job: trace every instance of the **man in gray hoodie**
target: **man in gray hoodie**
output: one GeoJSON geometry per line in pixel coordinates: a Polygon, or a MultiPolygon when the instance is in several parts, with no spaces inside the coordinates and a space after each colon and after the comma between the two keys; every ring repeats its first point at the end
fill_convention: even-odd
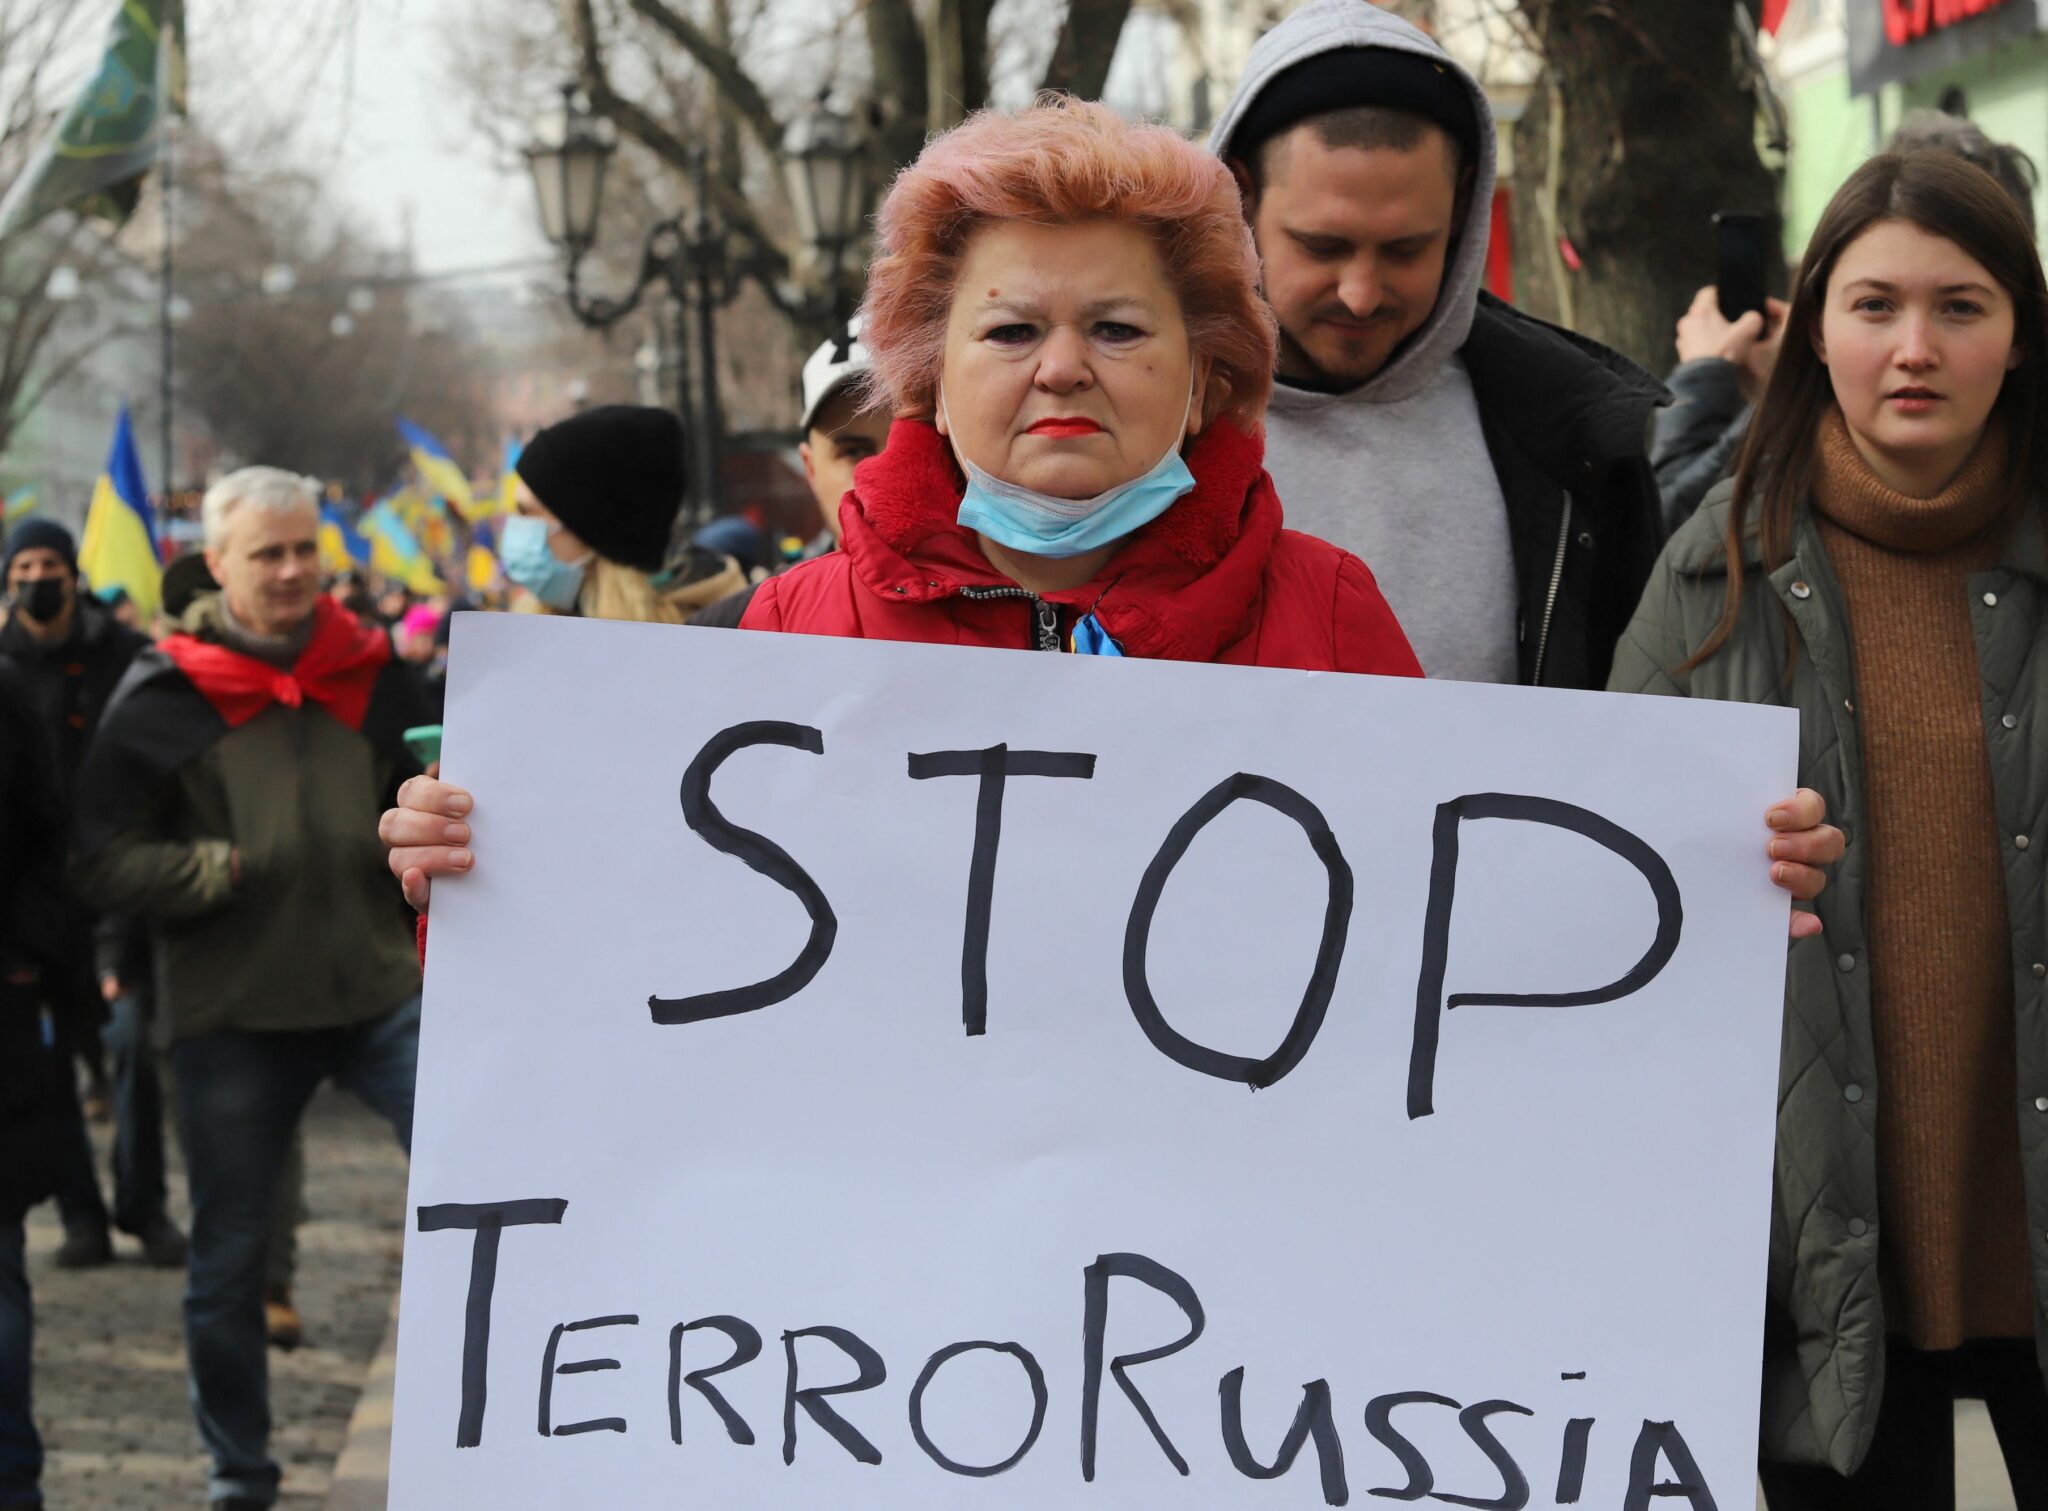
{"type": "Polygon", "coordinates": [[[1291,526],[1349,549],[1370,565],[1430,677],[1599,688],[1663,540],[1656,486],[1645,452],[1652,410],[1669,397],[1651,376],[1607,348],[1533,319],[1482,292],[1497,155],[1491,111],[1480,88],[1429,36],[1363,0],[1311,0],[1256,45],[1244,78],[1209,140],[1237,176],[1263,264],[1265,291],[1281,325],[1279,379],[1269,411],[1267,461],[1291,526]]]}

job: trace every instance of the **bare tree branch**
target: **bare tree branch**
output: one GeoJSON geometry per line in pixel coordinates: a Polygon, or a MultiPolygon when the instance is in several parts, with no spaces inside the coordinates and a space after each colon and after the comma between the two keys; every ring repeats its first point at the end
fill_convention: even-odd
{"type": "Polygon", "coordinates": [[[773,155],[781,150],[783,129],[762,91],[727,45],[721,44],[699,26],[660,0],[629,0],[632,9],[687,51],[707,73],[765,151],[773,155]]]}
{"type": "MultiPolygon", "coordinates": [[[[614,121],[618,127],[674,168],[687,172],[692,166],[691,146],[649,111],[619,93],[611,84],[591,0],[565,0],[565,19],[578,54],[580,81],[595,111],[614,121]]],[[[756,243],[771,265],[767,276],[778,279],[788,276],[789,256],[763,225],[747,195],[721,175],[713,174],[708,179],[711,195],[723,219],[756,243]]]]}
{"type": "Polygon", "coordinates": [[[109,328],[94,339],[84,342],[63,357],[45,367],[39,381],[32,387],[24,384],[17,389],[14,410],[5,423],[0,425],[0,451],[4,451],[9,443],[15,423],[33,411],[50,392],[101,347],[114,341],[154,333],[154,323],[131,323],[109,328]]]}

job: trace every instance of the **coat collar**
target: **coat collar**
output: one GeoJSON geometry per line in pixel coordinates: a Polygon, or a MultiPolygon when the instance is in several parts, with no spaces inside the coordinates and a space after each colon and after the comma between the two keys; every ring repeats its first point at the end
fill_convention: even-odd
{"type": "MultiPolygon", "coordinates": [[[[1263,436],[1219,420],[1206,427],[1185,453],[1197,487],[1129,540],[1092,581],[1072,590],[1044,595],[1050,601],[1095,614],[1132,656],[1209,661],[1237,636],[1258,599],[1267,562],[1282,525],[1279,501],[1263,468],[1263,436]]],[[[947,442],[929,422],[898,419],[883,451],[856,468],[854,487],[841,504],[842,545],[860,582],[878,597],[895,602],[928,602],[955,597],[963,588],[1012,586],[983,558],[975,535],[956,522],[964,482],[947,442]]]]}
{"type": "MultiPolygon", "coordinates": [[[[1725,538],[1733,491],[1733,480],[1724,480],[1712,490],[1695,514],[1681,526],[1666,548],[1670,566],[1678,573],[1698,578],[1726,574],[1725,538]]],[[[2037,501],[2022,513],[2009,535],[1998,565],[2048,583],[2048,530],[2044,530],[2042,505],[2037,501]]],[[[1794,526],[1795,552],[1816,548],[1818,543],[1810,506],[1799,510],[1794,526]]],[[[1762,567],[1760,539],[1752,521],[1741,542],[1744,569],[1754,572],[1762,567]]]]}

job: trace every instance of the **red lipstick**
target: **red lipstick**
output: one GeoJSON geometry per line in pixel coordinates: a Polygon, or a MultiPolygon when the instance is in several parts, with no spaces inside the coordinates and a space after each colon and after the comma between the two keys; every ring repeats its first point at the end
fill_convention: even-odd
{"type": "Polygon", "coordinates": [[[1055,417],[1039,421],[1028,428],[1028,434],[1058,439],[1071,439],[1102,433],[1103,427],[1095,421],[1082,417],[1055,417]]]}

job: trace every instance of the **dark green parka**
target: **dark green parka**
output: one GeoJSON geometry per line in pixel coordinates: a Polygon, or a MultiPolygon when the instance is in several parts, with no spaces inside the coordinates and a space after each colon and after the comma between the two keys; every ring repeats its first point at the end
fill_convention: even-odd
{"type": "MultiPolygon", "coordinates": [[[[1873,1047],[1865,901],[1869,875],[1857,684],[1843,600],[1811,514],[1796,519],[1791,560],[1765,575],[1754,537],[1746,545],[1742,614],[1728,643],[1690,673],[1677,671],[1708,638],[1721,614],[1728,579],[1723,548],[1732,484],[1723,483],[1665,548],[1615,660],[1610,689],[1789,706],[1801,714],[1800,783],[1821,792],[1848,848],[1815,906],[1826,931],[1791,945],[1785,998],[1763,1385],[1762,1447],[1766,1457],[1854,1471],[1869,1450],[1884,1382],[1885,1323],[1880,1297],[1877,1123],[1886,1106],[1873,1047]]],[[[2029,511],[1995,568],[1970,577],[1967,590],[1981,678],[1981,702],[2006,881],[2018,1046],[2012,1109],[2022,1152],[2033,1266],[2037,1347],[2048,1364],[2048,1054],[2048,546],[2038,509],[2029,511]]]]}
{"type": "MultiPolygon", "coordinates": [[[[70,876],[79,893],[96,906],[146,918],[155,934],[160,1008],[169,1040],[226,1030],[297,1031],[347,1026],[385,1015],[419,991],[419,967],[408,919],[388,868],[376,828],[399,783],[419,769],[402,744],[402,729],[425,720],[409,666],[385,655],[359,728],[349,727],[309,696],[295,706],[280,699],[233,728],[169,656],[154,649],[139,656],[114,696],[81,773],[70,876]]],[[[225,639],[220,598],[209,594],[194,603],[182,626],[196,640],[217,644],[225,639]]],[[[322,623],[347,616],[325,604],[315,611],[322,623]]]]}

